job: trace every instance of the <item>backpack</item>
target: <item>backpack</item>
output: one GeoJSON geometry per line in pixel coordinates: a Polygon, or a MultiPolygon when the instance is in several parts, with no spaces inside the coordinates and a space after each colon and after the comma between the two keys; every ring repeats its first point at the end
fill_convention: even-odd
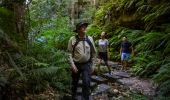
{"type": "Polygon", "coordinates": [[[80,39],[77,34],[75,37],[76,39],[75,45],[74,43],[73,48],[72,54],[74,58],[75,47],[79,44],[78,43],[81,41],[86,41],[90,46],[90,57],[89,62],[91,60],[92,56],[92,50],[94,50],[94,48],[92,44],[92,43],[88,37],[87,35],[86,38],[84,40],[80,40],[80,39]]]}

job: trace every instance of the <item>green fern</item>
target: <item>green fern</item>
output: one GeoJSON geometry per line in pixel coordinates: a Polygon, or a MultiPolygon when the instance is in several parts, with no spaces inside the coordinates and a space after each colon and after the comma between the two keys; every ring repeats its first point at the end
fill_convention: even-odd
{"type": "Polygon", "coordinates": [[[144,42],[139,45],[142,45],[138,47],[141,48],[137,50],[141,51],[139,50],[146,50],[144,51],[148,50],[152,50],[156,48],[157,46],[157,45],[161,44],[162,40],[163,42],[162,37],[165,35],[163,33],[155,32],[149,32],[151,33],[146,33],[145,35],[141,37],[142,40],[142,37],[144,41],[142,41],[144,42]]]}
{"type": "Polygon", "coordinates": [[[156,6],[152,9],[150,14],[148,14],[141,19],[144,20],[146,23],[146,27],[145,25],[146,29],[146,30],[150,30],[152,27],[153,25],[154,27],[154,23],[155,25],[158,20],[161,20],[162,15],[163,16],[167,16],[165,15],[169,14],[170,9],[169,4],[170,3],[163,3],[165,4],[161,4],[156,6]]]}
{"type": "Polygon", "coordinates": [[[155,100],[169,100],[170,98],[169,93],[170,95],[170,80],[166,80],[166,81],[159,85],[159,87],[157,89],[157,93],[155,94],[157,94],[155,98],[155,100]]]}
{"type": "Polygon", "coordinates": [[[142,77],[149,77],[151,75],[156,74],[158,69],[159,69],[161,64],[162,64],[163,61],[155,60],[152,61],[146,65],[145,69],[143,69],[143,70],[139,75],[142,77]]]}
{"type": "Polygon", "coordinates": [[[135,10],[135,5],[137,1],[138,0],[129,0],[131,1],[127,1],[124,6],[125,9],[130,12],[130,10],[132,14],[132,10],[135,10]]]}
{"type": "Polygon", "coordinates": [[[143,5],[139,7],[136,11],[137,13],[142,14],[140,13],[144,14],[148,13],[150,11],[151,7],[148,5],[143,5]]]}
{"type": "Polygon", "coordinates": [[[23,56],[16,60],[17,63],[16,64],[21,67],[25,67],[23,66],[27,67],[32,66],[36,63],[38,63],[38,59],[37,61],[35,58],[27,56],[23,56]]]}
{"type": "Polygon", "coordinates": [[[0,90],[1,92],[1,88],[4,87],[6,87],[4,86],[8,83],[7,78],[1,75],[0,76],[0,90]]]}
{"type": "MultiPolygon", "coordinates": [[[[139,75],[142,77],[153,77],[154,81],[161,85],[161,92],[167,94],[169,94],[169,82],[166,80],[170,80],[170,76],[169,78],[170,72],[169,66],[170,41],[169,26],[170,2],[167,0],[159,1],[159,3],[154,3],[157,1],[150,2],[146,0],[115,0],[117,1],[112,1],[112,5],[109,7],[111,12],[111,16],[112,20],[110,22],[109,20],[104,18],[107,14],[104,10],[104,6],[108,5],[107,4],[103,4],[99,10],[99,11],[98,15],[94,15],[98,17],[96,18],[95,19],[94,24],[97,24],[100,28],[101,29],[106,29],[111,37],[109,37],[109,41],[111,46],[111,58],[115,60],[120,61],[120,58],[119,51],[121,39],[123,36],[127,36],[128,38],[132,43],[136,52],[136,54],[133,60],[134,64],[132,66],[131,70],[135,75],[139,75]],[[123,19],[128,16],[135,16],[134,21],[130,22],[126,22],[122,21],[123,19]],[[135,29],[128,29],[134,27],[135,29]],[[142,30],[135,30],[137,28],[142,30]],[[166,88],[162,87],[167,87],[167,90],[166,88]],[[110,28],[112,27],[113,29],[110,28]]],[[[163,98],[162,100],[169,98],[169,97],[165,98],[165,97],[161,95],[160,98],[164,97],[163,98]]]]}
{"type": "Polygon", "coordinates": [[[163,65],[162,65],[158,73],[158,74],[155,75],[153,79],[158,83],[162,83],[165,82],[165,81],[170,79],[170,75],[169,77],[170,71],[170,63],[168,63],[163,65]]]}
{"type": "Polygon", "coordinates": [[[162,52],[166,55],[167,54],[169,54],[170,48],[170,42],[169,37],[170,39],[170,33],[169,33],[165,35],[164,38],[165,42],[166,42],[164,51],[162,52]]]}
{"type": "Polygon", "coordinates": [[[167,96],[165,97],[169,96],[170,92],[170,80],[166,80],[163,84],[161,84],[159,88],[160,88],[159,93],[159,95],[163,96],[167,96]]]}

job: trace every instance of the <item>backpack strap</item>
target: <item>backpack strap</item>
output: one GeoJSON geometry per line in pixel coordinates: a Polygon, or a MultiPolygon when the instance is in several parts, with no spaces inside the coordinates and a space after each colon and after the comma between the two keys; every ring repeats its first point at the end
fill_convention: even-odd
{"type": "Polygon", "coordinates": [[[74,56],[75,48],[78,44],[80,40],[77,34],[76,37],[75,35],[76,41],[74,45],[73,44],[73,49],[72,54],[74,58],[74,56]]]}
{"type": "Polygon", "coordinates": [[[90,46],[90,57],[89,61],[93,60],[92,59],[92,53],[94,49],[93,45],[89,38],[87,37],[89,36],[86,36],[86,40],[85,40],[90,46]]]}

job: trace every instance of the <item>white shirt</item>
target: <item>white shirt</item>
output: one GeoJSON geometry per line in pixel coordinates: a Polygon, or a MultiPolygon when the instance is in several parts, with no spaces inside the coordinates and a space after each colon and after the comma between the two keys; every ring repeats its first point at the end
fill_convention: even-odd
{"type": "Polygon", "coordinates": [[[99,48],[99,52],[107,52],[107,46],[109,45],[109,41],[106,39],[100,39],[98,42],[99,48]]]}

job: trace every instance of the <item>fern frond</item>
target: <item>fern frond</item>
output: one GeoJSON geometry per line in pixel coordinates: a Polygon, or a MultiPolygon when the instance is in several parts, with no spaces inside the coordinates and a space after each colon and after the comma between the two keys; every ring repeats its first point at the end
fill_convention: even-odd
{"type": "Polygon", "coordinates": [[[155,75],[153,79],[158,83],[162,83],[166,81],[166,80],[170,80],[170,75],[169,77],[170,73],[170,63],[168,63],[163,65],[162,65],[160,69],[158,74],[155,75]]]}
{"type": "MultiPolygon", "coordinates": [[[[5,87],[6,84],[8,83],[7,78],[5,78],[5,77],[0,75],[0,87],[5,87]]],[[[0,89],[2,89],[0,88],[0,89]]],[[[1,90],[0,91],[1,91],[1,90]]]]}
{"type": "Polygon", "coordinates": [[[159,88],[160,88],[159,92],[159,96],[163,96],[168,97],[170,93],[170,80],[166,80],[165,82],[161,84],[159,88]]]}
{"type": "Polygon", "coordinates": [[[138,13],[148,13],[150,11],[151,7],[148,5],[143,5],[139,7],[136,11],[138,13]]]}

